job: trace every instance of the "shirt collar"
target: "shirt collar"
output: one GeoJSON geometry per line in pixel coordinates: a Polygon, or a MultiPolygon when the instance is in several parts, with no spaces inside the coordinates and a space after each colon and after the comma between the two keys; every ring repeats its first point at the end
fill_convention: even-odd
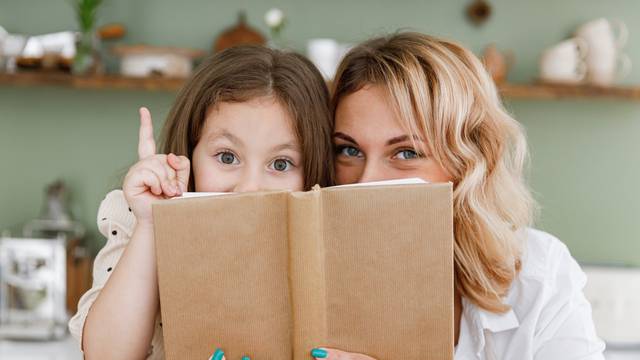
{"type": "Polygon", "coordinates": [[[463,297],[462,299],[463,311],[463,315],[468,323],[470,332],[470,337],[473,343],[475,352],[478,356],[484,351],[485,343],[485,331],[496,333],[513,329],[519,327],[519,320],[511,307],[507,312],[501,314],[489,312],[478,307],[463,297]]]}

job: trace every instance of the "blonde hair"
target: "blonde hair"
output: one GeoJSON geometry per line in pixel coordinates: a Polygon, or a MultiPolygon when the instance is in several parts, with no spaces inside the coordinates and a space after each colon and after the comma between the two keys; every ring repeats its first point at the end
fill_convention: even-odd
{"type": "Polygon", "coordinates": [[[402,124],[411,135],[419,135],[425,139],[425,149],[453,178],[455,286],[462,296],[483,309],[497,313],[509,310],[503,299],[520,268],[520,257],[525,228],[531,225],[536,206],[523,177],[523,169],[527,159],[527,147],[523,129],[503,108],[495,86],[481,63],[471,52],[456,44],[419,33],[407,32],[370,40],[352,49],[341,62],[334,82],[333,95],[333,107],[334,113],[340,99],[368,85],[377,85],[385,89],[402,124]]]}

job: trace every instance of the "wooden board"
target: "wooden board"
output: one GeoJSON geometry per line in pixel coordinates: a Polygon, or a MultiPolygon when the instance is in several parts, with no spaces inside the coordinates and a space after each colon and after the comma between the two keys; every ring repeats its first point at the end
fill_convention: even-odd
{"type": "Polygon", "coordinates": [[[640,101],[640,87],[626,87],[620,86],[606,87],[587,85],[570,85],[539,83],[532,84],[504,84],[498,87],[502,96],[506,98],[517,99],[555,99],[578,98],[606,98],[623,100],[640,101]]]}
{"type": "MultiPolygon", "coordinates": [[[[160,91],[178,91],[184,84],[186,80],[181,78],[169,78],[159,77],[137,78],[114,75],[86,76],[77,76],[61,73],[23,72],[15,74],[0,73],[0,85],[17,86],[63,86],[84,89],[122,89],[160,91]]],[[[500,94],[504,97],[510,99],[555,99],[578,98],[591,98],[596,99],[605,98],[634,101],[640,101],[640,86],[621,86],[605,87],[586,85],[568,85],[543,83],[523,84],[507,84],[498,85],[500,94]]]]}
{"type": "Polygon", "coordinates": [[[62,86],[83,89],[121,89],[161,91],[177,91],[182,87],[186,80],[181,78],[149,77],[143,78],[126,77],[118,75],[82,76],[74,76],[69,74],[59,73],[52,73],[22,72],[24,73],[10,74],[0,73],[0,85],[19,86],[62,86]]]}

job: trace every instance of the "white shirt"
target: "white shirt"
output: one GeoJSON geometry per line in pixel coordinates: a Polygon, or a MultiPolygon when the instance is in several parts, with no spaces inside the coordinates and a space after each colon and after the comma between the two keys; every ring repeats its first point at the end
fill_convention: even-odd
{"type": "Polygon", "coordinates": [[[591,307],[583,293],[583,289],[586,283],[586,276],[563,243],[551,235],[537,230],[527,229],[528,235],[523,253],[521,270],[512,285],[504,301],[511,306],[511,310],[503,314],[490,313],[479,308],[466,299],[462,299],[463,309],[460,326],[460,335],[454,358],[456,360],[468,360],[472,359],[491,360],[497,359],[516,360],[575,360],[580,359],[603,360],[604,342],[597,337],[592,318],[591,307]]]}

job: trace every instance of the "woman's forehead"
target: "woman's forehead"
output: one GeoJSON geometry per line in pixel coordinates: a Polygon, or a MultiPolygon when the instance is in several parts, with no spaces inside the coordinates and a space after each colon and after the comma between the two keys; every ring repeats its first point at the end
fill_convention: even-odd
{"type": "Polygon", "coordinates": [[[371,137],[390,139],[409,135],[408,129],[404,127],[397,115],[392,104],[389,100],[385,89],[380,86],[367,86],[351,94],[344,96],[339,102],[336,110],[335,127],[335,131],[367,134],[371,137]]]}

